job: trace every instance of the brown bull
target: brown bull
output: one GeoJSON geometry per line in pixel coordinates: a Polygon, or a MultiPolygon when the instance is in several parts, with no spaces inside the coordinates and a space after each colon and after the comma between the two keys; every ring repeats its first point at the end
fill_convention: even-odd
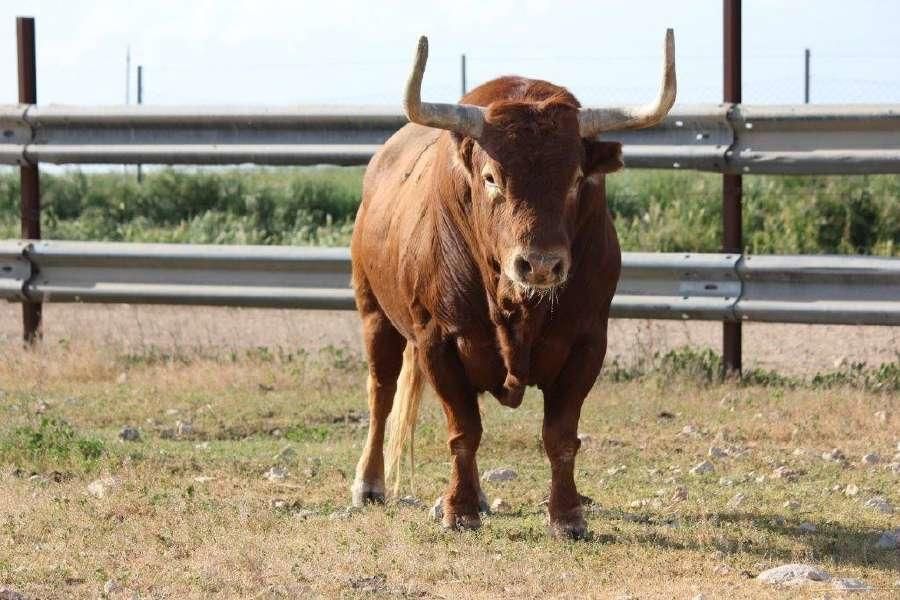
{"type": "Polygon", "coordinates": [[[505,76],[475,88],[457,105],[421,103],[420,91],[427,55],[427,40],[421,37],[404,102],[410,122],[391,138],[369,164],[352,241],[353,280],[369,363],[370,429],[352,489],[354,504],[385,499],[383,446],[388,415],[394,410],[389,467],[396,469],[405,442],[410,439],[425,380],[435,389],[447,418],[453,472],[443,499],[443,524],[448,527],[478,527],[484,505],[475,458],[482,432],[477,395],[488,391],[506,406],[519,406],[525,386],[539,386],[544,396],[543,440],[552,473],[549,507],[551,532],[579,538],[586,527],[573,475],[580,407],[599,374],[606,353],[608,312],[620,271],[620,248],[605,198],[604,175],[622,167],[620,143],[596,141],[599,132],[650,126],[660,121],[674,103],[675,83],[672,30],[667,32],[662,92],[649,106],[583,110],[568,90],[544,81],[505,76]]]}

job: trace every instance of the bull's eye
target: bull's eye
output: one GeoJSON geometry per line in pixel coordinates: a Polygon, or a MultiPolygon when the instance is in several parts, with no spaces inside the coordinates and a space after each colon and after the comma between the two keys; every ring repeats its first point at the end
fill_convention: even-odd
{"type": "Polygon", "coordinates": [[[483,177],[485,182],[488,186],[496,186],[496,184],[493,175],[490,173],[485,173],[483,177]]]}

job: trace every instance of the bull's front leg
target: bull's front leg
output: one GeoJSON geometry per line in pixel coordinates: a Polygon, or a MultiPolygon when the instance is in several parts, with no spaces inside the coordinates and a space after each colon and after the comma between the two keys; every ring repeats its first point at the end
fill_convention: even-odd
{"type": "Polygon", "coordinates": [[[574,345],[567,361],[554,384],[544,389],[544,407],[543,442],[551,467],[551,485],[549,501],[549,521],[551,534],[555,536],[582,539],[588,531],[574,477],[575,458],[580,446],[578,435],[578,425],[583,402],[598,376],[606,351],[606,336],[604,332],[581,341],[574,345]]]}
{"type": "Polygon", "coordinates": [[[453,345],[445,339],[436,343],[424,346],[423,367],[440,399],[447,419],[449,448],[451,455],[451,474],[448,487],[443,497],[443,526],[455,529],[462,528],[471,529],[479,527],[480,488],[477,475],[476,455],[482,433],[482,428],[476,392],[468,382],[462,365],[453,345]]]}

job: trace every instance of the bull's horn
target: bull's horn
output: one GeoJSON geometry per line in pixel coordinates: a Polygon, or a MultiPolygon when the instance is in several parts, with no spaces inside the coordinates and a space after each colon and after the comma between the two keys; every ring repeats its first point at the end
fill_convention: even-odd
{"type": "Polygon", "coordinates": [[[404,100],[404,111],[410,122],[432,127],[448,130],[476,139],[480,137],[484,128],[484,113],[481,107],[463,104],[423,103],[421,99],[421,87],[428,54],[428,41],[426,36],[420,36],[413,68],[406,85],[404,100]]]}
{"type": "Polygon", "coordinates": [[[675,102],[677,84],[676,79],[674,51],[674,36],[672,28],[666,30],[662,83],[658,97],[654,102],[640,106],[631,106],[612,108],[586,108],[581,110],[579,114],[580,133],[583,138],[591,138],[605,131],[643,128],[652,126],[663,120],[675,102]]]}

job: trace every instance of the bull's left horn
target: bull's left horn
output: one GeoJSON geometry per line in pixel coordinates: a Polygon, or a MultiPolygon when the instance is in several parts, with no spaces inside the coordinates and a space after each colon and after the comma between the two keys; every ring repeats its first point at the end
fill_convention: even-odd
{"type": "Polygon", "coordinates": [[[579,114],[580,133],[583,138],[591,138],[605,131],[646,128],[654,125],[663,120],[675,102],[677,88],[674,51],[674,36],[672,28],[666,30],[662,84],[657,99],[653,102],[645,105],[610,108],[590,108],[582,109],[579,114]]]}
{"type": "Polygon", "coordinates": [[[453,131],[478,140],[484,130],[484,113],[481,107],[465,104],[423,103],[421,99],[421,87],[428,54],[428,38],[422,35],[419,40],[413,68],[406,85],[404,100],[404,111],[410,122],[432,127],[453,131]]]}

